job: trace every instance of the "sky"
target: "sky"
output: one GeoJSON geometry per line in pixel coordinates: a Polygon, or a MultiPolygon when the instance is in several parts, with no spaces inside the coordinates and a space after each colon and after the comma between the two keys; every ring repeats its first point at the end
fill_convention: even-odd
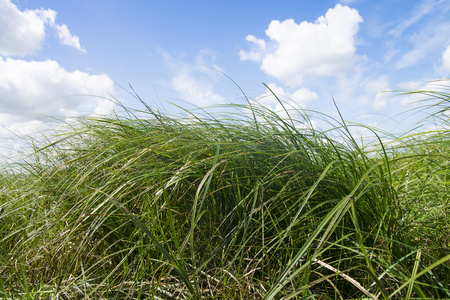
{"type": "Polygon", "coordinates": [[[312,1],[307,0],[249,1],[205,1],[43,0],[0,0],[0,155],[7,159],[24,146],[17,137],[45,131],[57,121],[66,121],[75,116],[109,113],[116,107],[109,99],[116,98],[127,107],[142,108],[141,104],[129,94],[131,85],[138,95],[149,104],[169,113],[177,113],[172,103],[187,109],[230,103],[246,104],[242,90],[251,102],[257,102],[282,114],[280,105],[266,88],[264,83],[289,106],[318,111],[334,117],[338,115],[333,99],[345,120],[373,126],[388,126],[383,120],[390,118],[398,119],[388,130],[406,130],[415,120],[397,117],[413,107],[415,98],[411,96],[400,97],[386,91],[405,89],[425,89],[430,87],[430,82],[450,76],[450,0],[370,0],[312,1]]]}

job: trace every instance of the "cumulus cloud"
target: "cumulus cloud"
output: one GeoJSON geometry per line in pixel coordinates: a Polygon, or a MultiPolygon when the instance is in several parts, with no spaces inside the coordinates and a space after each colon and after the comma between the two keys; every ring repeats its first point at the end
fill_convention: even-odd
{"type": "MultiPolygon", "coordinates": [[[[249,52],[240,51],[240,59],[258,60],[263,54],[261,69],[271,75],[292,85],[301,85],[304,75],[329,76],[339,75],[353,69],[358,58],[356,54],[355,37],[358,31],[359,25],[363,20],[357,10],[338,4],[333,8],[328,10],[325,16],[321,16],[313,23],[304,21],[299,24],[295,23],[293,19],[288,19],[282,22],[275,20],[271,22],[265,33],[274,44],[274,51],[267,51],[266,47],[259,47],[259,53],[253,50],[249,52]]],[[[256,45],[263,45],[261,40],[251,37],[246,39],[256,45]]]]}
{"type": "MultiPolygon", "coordinates": [[[[44,21],[38,11],[33,11],[27,10],[23,12],[18,10],[16,6],[8,0],[0,0],[0,54],[8,56],[13,55],[22,56],[33,53],[36,50],[41,49],[41,44],[45,37],[45,28],[44,21]]],[[[47,11],[46,15],[52,14],[52,11],[47,11]]]]}
{"type": "Polygon", "coordinates": [[[57,13],[49,9],[29,10],[21,11],[9,0],[0,0],[0,55],[9,56],[25,56],[33,53],[42,48],[42,43],[46,36],[45,29],[46,25],[56,30],[59,40],[61,44],[70,46],[75,48],[82,52],[86,51],[80,46],[79,39],[76,35],[72,35],[65,24],[60,25],[55,22],[57,13]]]}
{"type": "Polygon", "coordinates": [[[54,60],[38,61],[26,61],[9,58],[5,59],[0,57],[0,141],[0,164],[3,159],[12,159],[17,152],[29,151],[28,144],[18,137],[31,136],[42,140],[39,134],[48,132],[57,125],[56,119],[48,119],[55,117],[59,119],[65,119],[82,115],[89,115],[111,113],[114,107],[114,103],[106,99],[107,95],[113,93],[113,82],[107,75],[92,75],[79,71],[68,72],[54,60]]]}
{"type": "Polygon", "coordinates": [[[16,136],[32,136],[37,137],[40,133],[44,133],[55,126],[55,122],[44,121],[44,119],[55,117],[59,119],[65,119],[82,115],[89,115],[111,113],[114,107],[114,103],[106,99],[107,95],[113,93],[113,81],[106,75],[92,75],[79,71],[68,72],[54,60],[38,61],[27,61],[9,58],[4,59],[0,56],[0,106],[0,150],[0,158],[12,158],[17,151],[21,152],[27,150],[28,145],[16,136]]]}
{"type": "Polygon", "coordinates": [[[71,116],[83,113],[92,113],[105,103],[100,98],[80,96],[82,94],[100,96],[113,92],[113,81],[106,75],[92,75],[77,70],[72,72],[66,70],[53,60],[39,61],[27,61],[8,58],[4,59],[0,57],[0,102],[0,110],[3,115],[2,119],[29,119],[36,118],[36,115],[51,116],[71,116]]]}

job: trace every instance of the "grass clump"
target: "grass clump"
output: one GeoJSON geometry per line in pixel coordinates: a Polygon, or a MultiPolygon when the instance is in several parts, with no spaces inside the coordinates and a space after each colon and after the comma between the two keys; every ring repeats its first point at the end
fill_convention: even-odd
{"type": "Polygon", "coordinates": [[[81,118],[76,126],[39,150],[19,168],[5,169],[1,176],[0,215],[0,297],[31,299],[51,298],[66,299],[288,299],[413,298],[450,298],[449,223],[448,159],[450,147],[447,130],[422,133],[383,143],[381,138],[369,148],[361,147],[352,136],[346,122],[335,122],[331,131],[321,132],[313,128],[304,112],[290,112],[289,116],[300,115],[301,120],[285,119],[261,106],[234,106],[241,114],[192,114],[185,118],[174,118],[149,109],[145,117],[138,117],[129,109],[123,117],[81,118]]]}

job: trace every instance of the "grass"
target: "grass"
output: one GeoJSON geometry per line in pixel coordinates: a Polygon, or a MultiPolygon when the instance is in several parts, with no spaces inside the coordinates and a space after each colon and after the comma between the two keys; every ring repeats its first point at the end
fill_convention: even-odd
{"type": "Polygon", "coordinates": [[[249,106],[230,105],[224,111],[234,110],[241,113],[210,114],[200,111],[178,118],[148,108],[145,112],[126,109],[124,114],[106,117],[84,117],[35,151],[17,166],[4,168],[0,176],[0,299],[255,299],[450,298],[450,208],[448,175],[450,146],[446,109],[450,96],[444,92],[418,91],[433,101],[426,104],[434,121],[439,120],[442,129],[412,134],[385,142],[386,134],[372,129],[377,138],[367,146],[361,146],[351,134],[351,125],[323,116],[332,126],[331,130],[321,132],[312,127],[305,111],[285,111],[290,116],[299,116],[299,120],[285,119],[257,104],[249,106]]]}

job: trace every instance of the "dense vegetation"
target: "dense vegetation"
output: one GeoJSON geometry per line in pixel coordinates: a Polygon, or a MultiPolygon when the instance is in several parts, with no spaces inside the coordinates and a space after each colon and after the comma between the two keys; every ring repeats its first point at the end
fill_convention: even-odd
{"type": "Polygon", "coordinates": [[[285,112],[302,119],[283,118],[256,104],[247,107],[235,105],[222,109],[233,113],[211,114],[196,112],[185,118],[175,118],[150,109],[146,113],[126,110],[126,114],[97,118],[83,118],[18,164],[4,168],[0,177],[0,298],[8,299],[293,299],[406,298],[450,298],[450,202],[449,177],[450,138],[446,108],[450,96],[444,92],[419,92],[435,101],[426,104],[433,122],[439,122],[440,129],[395,138],[373,131],[375,139],[365,147],[353,138],[348,123],[327,118],[333,128],[324,132],[313,129],[304,111],[285,112]]]}

